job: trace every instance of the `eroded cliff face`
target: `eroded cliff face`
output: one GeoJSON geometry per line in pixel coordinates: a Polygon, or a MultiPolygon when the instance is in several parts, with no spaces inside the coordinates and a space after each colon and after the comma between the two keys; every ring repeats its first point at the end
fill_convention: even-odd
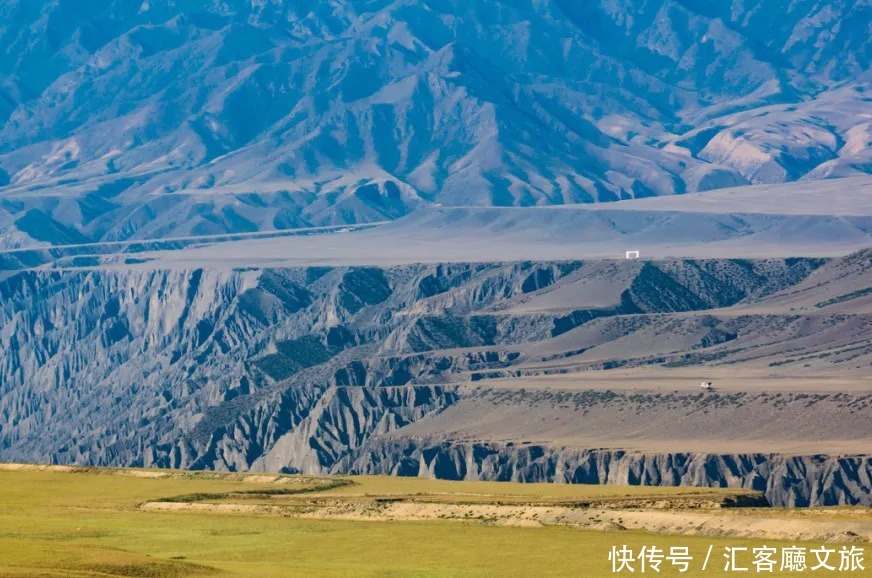
{"type": "Polygon", "coordinates": [[[355,452],[333,470],[351,473],[417,476],[454,480],[471,480],[672,486],[683,485],[750,489],[763,492],[771,506],[855,505],[872,506],[872,456],[788,456],[776,454],[645,453],[620,450],[560,448],[519,444],[431,443],[407,440],[373,444],[355,452]]]}
{"type": "MultiPolygon", "coordinates": [[[[464,438],[447,428],[425,442],[405,430],[455,408],[476,391],[468,384],[504,376],[533,376],[572,371],[708,363],[742,364],[752,360],[798,363],[816,359],[832,363],[870,364],[872,357],[865,310],[827,313],[852,297],[823,306],[825,315],[789,310],[720,314],[716,309],[754,302],[815,283],[813,276],[845,266],[837,260],[790,259],[755,261],[731,260],[636,262],[493,263],[365,268],[169,271],[136,269],[21,272],[0,282],[0,460],[234,470],[385,473],[460,478],[597,483],[687,484],[764,488],[773,504],[869,503],[870,458],[798,457],[767,455],[640,454],[544,444],[512,444],[464,438]],[[826,330],[839,336],[811,342],[826,330]]],[[[869,415],[872,399],[857,395],[837,401],[858,420],[869,415]]],[[[755,401],[777,411],[800,402],[775,397],[755,401]]],[[[856,276],[869,268],[868,256],[852,261],[856,276]]],[[[698,402],[670,398],[665,409],[698,402]]],[[[537,400],[515,391],[516,405],[537,400]]],[[[638,402],[611,397],[611,405],[638,402]]],[[[517,442],[526,434],[518,423],[517,442]]]]}

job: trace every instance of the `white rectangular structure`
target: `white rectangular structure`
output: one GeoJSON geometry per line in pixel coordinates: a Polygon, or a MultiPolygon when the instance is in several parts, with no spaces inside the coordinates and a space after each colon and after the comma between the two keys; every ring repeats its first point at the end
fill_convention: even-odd
{"type": "Polygon", "coordinates": [[[640,251],[636,250],[632,251],[626,251],[626,259],[639,259],[640,257],[640,251]]]}

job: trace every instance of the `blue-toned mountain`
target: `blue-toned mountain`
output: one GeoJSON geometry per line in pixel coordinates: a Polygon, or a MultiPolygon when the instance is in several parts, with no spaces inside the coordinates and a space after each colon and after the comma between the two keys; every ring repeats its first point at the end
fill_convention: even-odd
{"type": "Polygon", "coordinates": [[[352,2],[332,0],[8,0],[0,5],[0,247],[185,236],[394,219],[424,204],[519,206],[606,201],[752,184],[836,177],[872,172],[871,4],[869,0],[587,0],[365,0],[352,2]]]}

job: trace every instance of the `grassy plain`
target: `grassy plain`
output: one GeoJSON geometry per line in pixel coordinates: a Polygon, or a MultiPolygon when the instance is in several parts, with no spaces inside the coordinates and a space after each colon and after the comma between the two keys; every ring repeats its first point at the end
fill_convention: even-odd
{"type": "MultiPolygon", "coordinates": [[[[73,472],[28,470],[11,471],[0,468],[0,576],[129,576],[148,577],[219,576],[613,576],[607,555],[612,546],[625,544],[637,550],[644,545],[689,547],[699,567],[710,544],[714,546],[712,561],[706,573],[696,568],[680,576],[723,576],[723,546],[761,546],[763,541],[699,536],[665,536],[633,531],[604,532],[554,526],[531,528],[487,525],[478,521],[396,521],[320,520],[251,513],[190,512],[153,512],[140,509],[141,503],[181,495],[244,492],[265,488],[268,479],[254,483],[238,476],[225,479],[183,474],[161,477],[108,470],[73,472]]],[[[608,495],[674,494],[688,489],[467,483],[368,477],[352,479],[356,484],[327,491],[332,494],[387,495],[424,493],[493,496],[514,496],[579,498],[608,495]]],[[[280,486],[271,482],[268,487],[305,487],[312,479],[280,486]]],[[[668,568],[660,575],[680,575],[668,568]]]]}

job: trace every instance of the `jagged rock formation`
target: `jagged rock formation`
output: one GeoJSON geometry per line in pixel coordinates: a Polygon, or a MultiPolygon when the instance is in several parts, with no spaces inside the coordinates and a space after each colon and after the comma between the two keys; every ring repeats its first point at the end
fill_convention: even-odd
{"type": "MultiPolygon", "coordinates": [[[[561,437],[614,423],[624,434],[643,411],[669,425],[679,415],[708,415],[713,437],[728,430],[738,407],[744,415],[771,415],[765,436],[779,443],[792,443],[790,417],[802,411],[810,427],[837,411],[845,419],[819,429],[822,441],[872,438],[868,421],[872,396],[861,393],[697,396],[693,394],[500,390],[489,377],[537,376],[620,367],[743,366],[763,363],[780,368],[868,367],[872,363],[868,279],[872,271],[869,252],[842,259],[701,260],[490,263],[393,267],[215,270],[96,269],[23,271],[0,281],[0,459],[12,461],[314,472],[371,471],[463,477],[616,481],[765,487],[773,503],[864,503],[869,493],[868,459],[759,457],[758,453],[701,458],[679,448],[637,458],[584,452],[595,445],[560,450],[561,445],[538,443],[541,461],[520,443],[525,435],[550,435],[551,429],[519,420],[513,425],[516,445],[487,439],[480,443],[458,429],[470,419],[494,429],[501,425],[483,418],[524,408],[541,421],[567,410],[561,437]],[[585,466],[593,456],[607,456],[610,465],[585,466]]],[[[681,441],[665,424],[650,432],[651,439],[681,441]]],[[[495,429],[474,434],[496,436],[495,429]]]]}
{"type": "Polygon", "coordinates": [[[526,445],[458,444],[447,442],[429,444],[400,441],[357,450],[335,469],[352,473],[417,476],[454,480],[474,480],[668,486],[685,485],[751,489],[764,492],[769,504],[777,506],[850,505],[872,506],[872,456],[796,456],[749,454],[730,455],[674,453],[650,454],[617,450],[584,450],[526,445]]]}

